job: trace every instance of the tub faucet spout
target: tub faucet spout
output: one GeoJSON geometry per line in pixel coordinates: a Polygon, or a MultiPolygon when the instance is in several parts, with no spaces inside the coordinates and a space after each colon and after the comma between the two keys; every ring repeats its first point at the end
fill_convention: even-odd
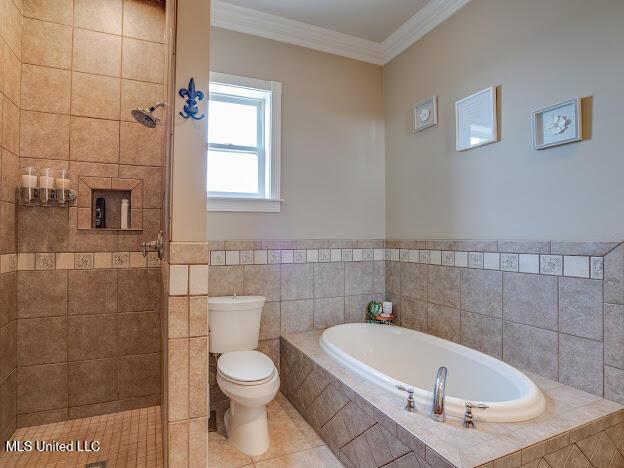
{"type": "Polygon", "coordinates": [[[444,411],[445,397],[445,390],[447,375],[447,367],[440,367],[437,372],[433,395],[432,413],[431,415],[432,419],[438,422],[444,422],[446,419],[444,411]]]}

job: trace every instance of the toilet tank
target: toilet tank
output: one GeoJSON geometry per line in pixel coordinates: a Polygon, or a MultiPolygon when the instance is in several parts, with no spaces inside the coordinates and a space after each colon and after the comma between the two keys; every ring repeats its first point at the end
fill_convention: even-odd
{"type": "Polygon", "coordinates": [[[209,350],[212,353],[222,353],[234,351],[252,350],[258,347],[259,334],[262,309],[266,298],[261,296],[225,296],[221,297],[208,297],[209,326],[210,331],[209,350]]]}

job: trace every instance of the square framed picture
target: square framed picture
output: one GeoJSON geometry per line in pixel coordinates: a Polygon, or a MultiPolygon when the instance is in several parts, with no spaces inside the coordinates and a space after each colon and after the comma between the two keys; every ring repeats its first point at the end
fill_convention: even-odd
{"type": "Polygon", "coordinates": [[[581,98],[575,98],[532,112],[533,148],[537,150],[578,141],[582,140],[582,129],[581,98]]]}
{"type": "Polygon", "coordinates": [[[413,116],[413,127],[414,133],[437,124],[437,96],[432,96],[418,103],[413,106],[412,114],[413,116]]]}
{"type": "Polygon", "coordinates": [[[496,91],[495,87],[489,87],[456,102],[455,106],[456,118],[456,147],[457,151],[463,151],[478,147],[498,141],[496,101],[496,91]]]}

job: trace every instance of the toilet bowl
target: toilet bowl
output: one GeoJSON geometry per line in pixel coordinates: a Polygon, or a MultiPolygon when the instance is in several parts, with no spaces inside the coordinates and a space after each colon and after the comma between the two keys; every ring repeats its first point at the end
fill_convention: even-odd
{"type": "Polygon", "coordinates": [[[257,351],[251,350],[227,352],[220,356],[217,362],[217,382],[221,390],[230,400],[230,406],[225,415],[225,425],[229,440],[242,452],[252,456],[259,455],[265,452],[269,446],[269,435],[266,405],[273,400],[279,388],[280,382],[277,370],[269,357],[257,351]]]}
{"type": "Polygon", "coordinates": [[[269,357],[258,351],[260,325],[262,309],[266,299],[261,296],[235,296],[213,297],[208,298],[210,332],[209,351],[220,355],[217,361],[217,383],[222,391],[230,400],[230,408],[225,415],[225,422],[228,439],[242,452],[251,456],[260,455],[269,448],[269,436],[266,406],[275,396],[279,389],[280,381],[276,367],[269,357]]]}

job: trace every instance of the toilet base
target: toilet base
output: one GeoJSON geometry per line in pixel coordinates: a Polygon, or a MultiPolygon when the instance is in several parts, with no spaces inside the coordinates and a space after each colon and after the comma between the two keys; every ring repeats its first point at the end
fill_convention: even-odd
{"type": "Polygon", "coordinates": [[[250,456],[256,456],[265,452],[269,447],[269,433],[266,406],[252,407],[245,407],[231,400],[230,407],[226,412],[224,416],[225,425],[229,440],[242,452],[250,456]]]}

